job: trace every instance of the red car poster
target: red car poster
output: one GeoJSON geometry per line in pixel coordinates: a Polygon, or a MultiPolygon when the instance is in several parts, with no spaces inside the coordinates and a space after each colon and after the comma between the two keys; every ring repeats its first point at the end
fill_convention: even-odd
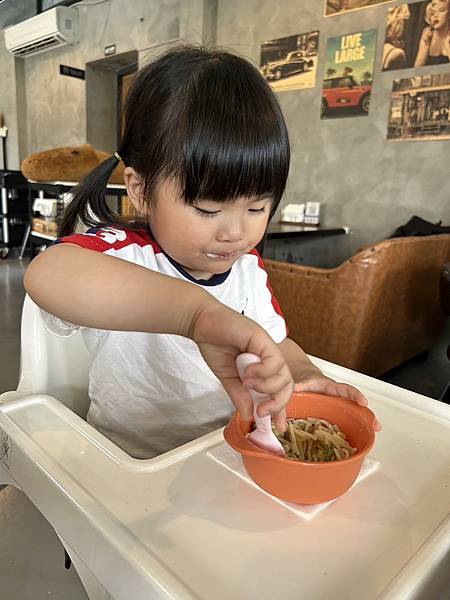
{"type": "Polygon", "coordinates": [[[328,39],[321,108],[321,115],[322,119],[361,116],[368,116],[376,49],[377,29],[372,29],[367,31],[344,34],[338,37],[328,39]]]}

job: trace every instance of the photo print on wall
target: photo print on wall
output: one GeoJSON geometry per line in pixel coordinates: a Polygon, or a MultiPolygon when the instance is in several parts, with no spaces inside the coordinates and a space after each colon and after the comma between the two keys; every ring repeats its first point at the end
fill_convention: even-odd
{"type": "Polygon", "coordinates": [[[373,7],[382,4],[394,1],[392,0],[325,0],[325,16],[335,16],[349,12],[373,7]]]}
{"type": "Polygon", "coordinates": [[[397,69],[414,68],[450,63],[450,0],[429,0],[408,4],[404,3],[388,8],[386,32],[383,50],[382,71],[388,71],[397,69]]]}
{"type": "Polygon", "coordinates": [[[260,67],[261,72],[276,92],[311,88],[315,88],[318,56],[319,31],[312,31],[307,33],[300,34],[268,41],[261,44],[260,67]]]}
{"type": "Polygon", "coordinates": [[[346,34],[338,37],[328,39],[321,106],[321,119],[362,116],[367,116],[369,111],[370,97],[372,86],[373,72],[376,49],[377,29],[373,29],[365,31],[346,34]]]}
{"type": "Polygon", "coordinates": [[[418,141],[450,139],[450,72],[394,80],[392,92],[387,137],[388,141],[418,141]]]}

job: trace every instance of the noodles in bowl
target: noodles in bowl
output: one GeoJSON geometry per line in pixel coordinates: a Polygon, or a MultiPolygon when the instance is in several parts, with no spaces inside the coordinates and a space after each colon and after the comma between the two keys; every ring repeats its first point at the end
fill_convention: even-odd
{"type": "Polygon", "coordinates": [[[309,417],[304,418],[288,419],[286,433],[281,433],[273,426],[272,428],[274,433],[283,446],[287,458],[294,460],[310,462],[328,462],[348,458],[357,452],[357,449],[351,446],[348,442],[344,433],[340,430],[338,426],[324,419],[309,417]]]}
{"type": "MultiPolygon", "coordinates": [[[[375,434],[372,426],[376,416],[366,407],[360,406],[348,399],[307,392],[300,393],[294,392],[287,407],[287,417],[289,421],[309,422],[312,415],[319,419],[317,425],[325,428],[325,421],[333,425],[333,436],[337,433],[334,424],[349,438],[345,441],[358,450],[342,460],[324,460],[315,462],[310,460],[293,460],[288,457],[260,449],[247,438],[255,424],[250,420],[244,420],[237,411],[225,428],[224,436],[229,445],[240,453],[246,470],[255,483],[270,494],[287,501],[302,504],[314,504],[327,501],[342,495],[351,487],[358,475],[364,459],[374,444],[375,434]]],[[[337,450],[343,458],[344,454],[340,449],[346,445],[337,439],[337,450]]],[[[305,433],[311,433],[311,426],[305,426],[305,433]]],[[[294,439],[298,440],[301,435],[297,433],[294,439]]],[[[328,438],[319,432],[319,437],[328,438]]],[[[326,430],[317,429],[327,434],[326,430]]],[[[343,441],[343,436],[337,436],[343,441]]]]}

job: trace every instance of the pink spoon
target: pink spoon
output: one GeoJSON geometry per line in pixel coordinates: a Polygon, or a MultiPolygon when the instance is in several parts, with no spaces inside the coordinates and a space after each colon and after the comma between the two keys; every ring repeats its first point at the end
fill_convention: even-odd
{"type": "MultiPolygon", "coordinates": [[[[268,397],[254,390],[249,390],[251,395],[254,407],[254,416],[256,429],[248,435],[248,439],[257,446],[267,451],[285,455],[283,447],[272,431],[271,420],[271,416],[260,417],[257,413],[257,407],[261,401],[268,397]]],[[[245,370],[250,365],[261,361],[258,356],[251,353],[242,353],[236,359],[236,364],[240,378],[244,381],[245,370]]]]}

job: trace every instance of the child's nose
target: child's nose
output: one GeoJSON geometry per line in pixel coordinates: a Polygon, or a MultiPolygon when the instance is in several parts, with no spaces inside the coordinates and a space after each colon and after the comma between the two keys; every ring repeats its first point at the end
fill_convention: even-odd
{"type": "Polygon", "coordinates": [[[243,239],[243,232],[241,224],[238,222],[230,222],[220,229],[217,236],[218,241],[225,242],[235,242],[239,241],[243,239]]]}

